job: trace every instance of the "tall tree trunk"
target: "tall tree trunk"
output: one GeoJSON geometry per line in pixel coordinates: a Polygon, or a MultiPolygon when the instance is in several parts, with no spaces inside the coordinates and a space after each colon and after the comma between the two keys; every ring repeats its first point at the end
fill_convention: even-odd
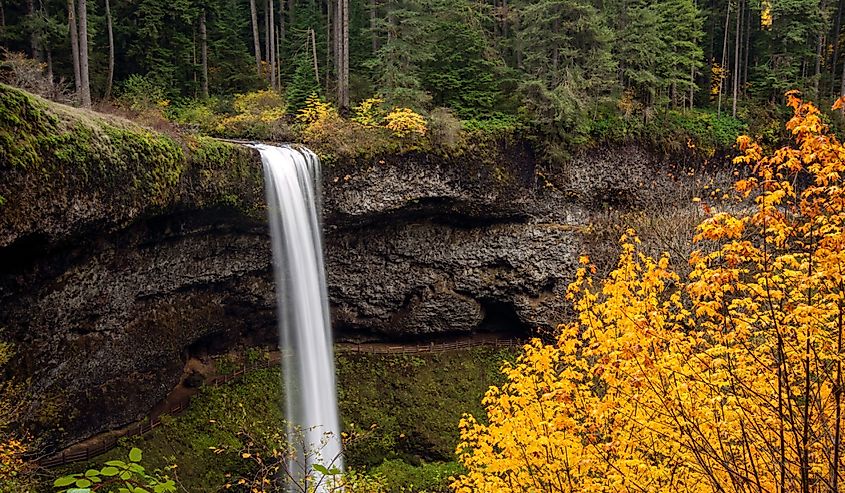
{"type": "MultiPolygon", "coordinates": [[[[278,89],[281,90],[282,81],[281,66],[281,43],[278,31],[274,31],[275,45],[276,72],[276,74],[278,89]]],[[[280,17],[282,12],[281,1],[280,3],[280,17]]]]}
{"type": "Polygon", "coordinates": [[[736,17],[734,60],[734,67],[732,77],[733,89],[732,116],[736,117],[739,76],[740,72],[739,62],[740,58],[741,22],[744,4],[744,0],[739,0],[738,9],[736,17]]]}
{"type": "Polygon", "coordinates": [[[197,46],[198,42],[197,27],[192,26],[192,79],[194,91],[193,97],[196,98],[198,94],[197,90],[198,84],[198,79],[196,67],[199,65],[199,61],[197,53],[197,46]]]}
{"type": "Polygon", "coordinates": [[[707,101],[710,100],[711,89],[713,86],[713,70],[715,63],[715,34],[717,23],[715,19],[715,7],[714,0],[707,1],[707,7],[714,15],[707,16],[707,23],[709,27],[707,34],[707,40],[703,47],[704,55],[707,66],[707,68],[702,77],[703,81],[702,87],[706,87],[707,93],[707,101]]]}
{"type": "Polygon", "coordinates": [[[837,12],[831,38],[833,46],[833,52],[831,62],[830,74],[831,80],[831,93],[835,95],[835,87],[836,71],[839,55],[839,50],[840,34],[841,22],[844,0],[839,0],[838,3],[837,12]]]}
{"type": "MultiPolygon", "coordinates": [[[[556,42],[553,47],[553,54],[552,59],[553,69],[556,79],[558,75],[557,73],[560,63],[560,52],[559,47],[556,42]]],[[[559,16],[556,10],[554,18],[552,32],[556,35],[559,33],[561,24],[559,16]]],[[[554,82],[559,82],[559,79],[554,82]]]]}
{"type": "Polygon", "coordinates": [[[724,84],[724,71],[726,67],[727,47],[729,24],[731,7],[730,0],[727,5],[726,19],[725,21],[723,45],[722,58],[720,63],[721,69],[720,73],[718,101],[717,108],[717,114],[721,117],[721,106],[724,84]]]}
{"type": "MultiPolygon", "coordinates": [[[[264,25],[265,43],[265,52],[264,60],[269,63],[271,56],[270,24],[270,0],[266,0],[264,6],[265,6],[264,19],[265,27],[264,25]]],[[[267,77],[269,81],[270,75],[268,72],[267,77]]]]}
{"type": "Polygon", "coordinates": [[[46,49],[46,63],[47,67],[46,68],[47,72],[46,74],[47,78],[52,84],[54,80],[54,74],[52,54],[52,48],[48,46],[46,49]]]}
{"type": "Polygon", "coordinates": [[[315,31],[313,28],[309,28],[313,60],[314,69],[315,75],[315,79],[319,88],[320,82],[317,53],[316,42],[316,38],[315,31]]]}
{"type": "Polygon", "coordinates": [[[5,5],[4,1],[0,0],[0,38],[2,41],[3,47],[7,47],[6,34],[6,24],[5,5]]]}
{"type": "Polygon", "coordinates": [[[375,55],[379,48],[379,41],[377,29],[377,18],[378,4],[377,0],[370,0],[370,32],[372,48],[372,54],[375,55]]]}
{"type": "Polygon", "coordinates": [[[202,95],[205,99],[209,97],[209,84],[208,61],[208,41],[206,25],[206,12],[203,8],[199,21],[199,31],[201,43],[202,85],[202,95]]]}
{"type": "Polygon", "coordinates": [[[326,94],[329,94],[330,74],[333,66],[336,72],[338,69],[338,50],[337,45],[339,37],[338,32],[338,27],[337,14],[338,10],[334,0],[326,0],[327,21],[326,26],[326,58],[325,65],[326,75],[325,88],[326,94]]]}
{"type": "Polygon", "coordinates": [[[692,110],[694,103],[695,79],[695,64],[696,63],[692,62],[690,68],[691,68],[690,73],[690,77],[689,100],[689,109],[692,110]]]}
{"type": "Polygon", "coordinates": [[[91,97],[89,75],[88,29],[87,26],[87,0],[79,0],[78,4],[79,40],[80,80],[80,102],[82,106],[87,108],[91,107],[91,97]]]}
{"type": "MultiPolygon", "coordinates": [[[[288,18],[291,28],[295,27],[294,26],[295,20],[295,0],[288,0],[288,14],[289,18],[288,18]]],[[[284,1],[286,0],[281,0],[284,1]]]]}
{"type": "Polygon", "coordinates": [[[752,12],[748,5],[746,0],[746,11],[745,15],[746,21],[745,25],[744,58],[742,72],[742,78],[741,91],[744,97],[746,94],[746,89],[748,82],[748,77],[749,55],[751,47],[750,43],[752,22],[751,22],[752,12]]]}
{"type": "Polygon", "coordinates": [[[499,0],[493,0],[493,7],[492,11],[493,23],[493,38],[495,46],[498,49],[500,45],[502,35],[501,30],[501,11],[500,7],[499,0]]]}
{"type": "Polygon", "coordinates": [[[271,88],[277,89],[276,55],[276,45],[275,28],[276,24],[275,19],[275,0],[269,0],[269,32],[268,36],[270,41],[269,46],[271,47],[270,54],[270,74],[271,88]]]}
{"type": "MultiPolygon", "coordinates": [[[[52,52],[52,47],[50,42],[44,43],[43,47],[46,55],[46,62],[47,78],[50,82],[52,84],[54,80],[54,72],[52,52]]],[[[46,1],[40,3],[41,7],[41,13],[45,19],[49,19],[48,5],[46,1]]]]}
{"type": "Polygon", "coordinates": [[[107,30],[109,47],[108,62],[108,69],[107,82],[104,97],[107,101],[110,98],[113,84],[115,59],[115,51],[113,31],[113,22],[110,9],[110,0],[105,0],[105,12],[107,24],[107,30]]]}
{"type": "MultiPolygon", "coordinates": [[[[820,28],[818,33],[816,51],[814,77],[813,85],[814,91],[814,98],[818,104],[819,103],[818,99],[820,94],[819,90],[821,70],[821,62],[824,43],[825,45],[825,29],[820,28]]],[[[826,9],[826,0],[822,0],[820,7],[820,12],[824,12],[826,9]]]]}
{"type": "Polygon", "coordinates": [[[340,59],[341,67],[339,77],[340,94],[339,103],[341,111],[346,111],[349,107],[349,48],[349,0],[341,0],[342,8],[342,15],[338,17],[342,26],[341,37],[339,44],[341,49],[342,55],[340,59]]]}
{"type": "MultiPolygon", "coordinates": [[[[842,75],[841,79],[840,92],[840,97],[845,97],[845,63],[843,63],[842,75]]],[[[845,115],[845,106],[844,104],[841,113],[844,117],[845,115]]]]}
{"type": "Polygon", "coordinates": [[[502,0],[502,32],[503,38],[507,39],[509,35],[509,8],[507,0],[502,0]]]}
{"type": "MultiPolygon", "coordinates": [[[[38,35],[34,29],[29,34],[29,38],[31,53],[32,57],[40,61],[42,57],[42,55],[38,35]]],[[[34,0],[26,0],[26,13],[30,23],[30,28],[36,25],[35,18],[38,14],[34,5],[34,0]]]]}
{"type": "Polygon", "coordinates": [[[80,64],[79,43],[75,10],[76,9],[74,0],[67,0],[68,23],[71,45],[72,61],[74,72],[74,81],[76,98],[81,99],[81,73],[80,64]]]}
{"type": "Polygon", "coordinates": [[[252,32],[253,36],[254,54],[256,65],[256,72],[259,77],[261,76],[261,62],[262,56],[261,51],[259,31],[258,16],[256,4],[256,0],[250,0],[250,8],[252,32]]]}
{"type": "Polygon", "coordinates": [[[519,33],[521,28],[522,21],[518,11],[514,22],[514,29],[516,33],[514,45],[516,64],[518,68],[523,69],[523,57],[522,44],[519,33]]]}
{"type": "MultiPolygon", "coordinates": [[[[276,36],[279,41],[279,47],[283,46],[286,39],[286,25],[285,14],[286,6],[284,1],[280,2],[279,15],[279,31],[276,36]]],[[[281,65],[281,60],[278,64],[281,65]]],[[[279,51],[279,57],[281,52],[279,51]]]]}

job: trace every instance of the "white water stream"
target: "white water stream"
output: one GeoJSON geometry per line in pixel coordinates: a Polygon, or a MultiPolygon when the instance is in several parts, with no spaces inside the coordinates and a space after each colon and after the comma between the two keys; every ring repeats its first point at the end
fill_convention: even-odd
{"type": "Polygon", "coordinates": [[[326,280],[323,258],[320,214],[321,184],[320,162],[316,155],[304,148],[254,145],[260,152],[263,164],[274,265],[280,340],[284,371],[289,443],[295,446],[295,456],[288,463],[290,477],[288,491],[315,488],[318,493],[327,491],[331,478],[326,478],[313,467],[342,470],[339,418],[337,406],[331,327],[329,321],[326,280]]]}

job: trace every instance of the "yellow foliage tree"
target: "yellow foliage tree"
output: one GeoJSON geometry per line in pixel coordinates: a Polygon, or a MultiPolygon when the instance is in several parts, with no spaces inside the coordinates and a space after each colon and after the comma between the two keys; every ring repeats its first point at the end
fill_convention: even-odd
{"type": "Polygon", "coordinates": [[[344,126],[344,121],[339,114],[336,108],[329,103],[322,101],[317,95],[312,95],[307,98],[305,106],[300,110],[296,116],[296,121],[303,125],[303,136],[306,142],[322,141],[332,137],[339,133],[344,126]]]}
{"type": "Polygon", "coordinates": [[[508,381],[500,388],[491,388],[486,395],[487,425],[468,415],[462,421],[458,455],[468,472],[452,484],[457,492],[743,492],[768,493],[845,491],[842,479],[842,365],[845,322],[845,206],[845,148],[825,127],[816,108],[791,93],[787,95],[795,116],[787,123],[796,143],[767,155],[746,136],[738,140],[743,153],[736,161],[754,166],[751,178],[737,182],[737,193],[756,204],[740,214],[717,213],[700,224],[696,238],[702,249],[691,255],[692,272],[685,282],[669,269],[668,256],[655,260],[641,253],[633,231],[623,237],[621,258],[616,270],[600,284],[594,281],[586,258],[568,292],[577,313],[577,321],[562,328],[554,345],[532,340],[515,364],[503,367],[508,381]]]}
{"type": "Polygon", "coordinates": [[[421,136],[425,135],[427,131],[427,126],[424,118],[420,115],[409,108],[395,108],[385,116],[385,125],[396,137],[406,137],[413,134],[417,134],[421,136]]]}
{"type": "Polygon", "coordinates": [[[359,105],[354,108],[354,115],[352,120],[362,125],[369,127],[374,127],[380,124],[384,116],[381,106],[384,102],[382,98],[374,97],[362,101],[359,105]]]}

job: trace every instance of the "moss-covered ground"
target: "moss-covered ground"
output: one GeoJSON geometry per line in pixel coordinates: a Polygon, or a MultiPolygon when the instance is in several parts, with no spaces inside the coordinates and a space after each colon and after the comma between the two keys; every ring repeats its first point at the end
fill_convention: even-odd
{"type": "MultiPolygon", "coordinates": [[[[354,468],[382,475],[392,491],[444,491],[449,477],[460,471],[454,460],[454,450],[458,440],[458,422],[464,412],[483,416],[481,400],[487,388],[501,382],[500,364],[515,357],[516,349],[477,348],[472,350],[416,355],[377,355],[342,353],[336,357],[339,403],[344,431],[352,437],[346,448],[346,463],[354,468]]],[[[246,440],[272,445],[282,431],[282,408],[283,394],[280,369],[261,369],[251,371],[228,385],[204,388],[182,415],[165,419],[162,426],[142,437],[124,440],[121,446],[95,460],[93,464],[125,456],[133,445],[143,449],[148,469],[177,463],[179,479],[188,492],[216,492],[229,478],[248,473],[250,465],[239,454],[246,440]]],[[[55,473],[73,472],[88,468],[83,464],[76,464],[55,473]]]]}

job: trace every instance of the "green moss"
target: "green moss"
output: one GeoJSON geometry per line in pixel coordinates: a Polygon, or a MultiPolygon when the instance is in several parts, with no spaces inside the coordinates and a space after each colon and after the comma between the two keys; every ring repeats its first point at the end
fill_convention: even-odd
{"type": "Polygon", "coordinates": [[[427,493],[447,493],[453,491],[449,488],[450,478],[464,473],[465,469],[455,461],[434,463],[422,462],[416,465],[408,463],[402,460],[391,459],[368,471],[383,478],[388,491],[393,492],[414,492],[423,491],[427,493]]]}
{"type": "MultiPolygon", "coordinates": [[[[344,430],[355,437],[347,450],[346,462],[355,467],[374,467],[390,461],[378,469],[383,472],[398,471],[391,484],[398,485],[424,482],[441,484],[454,465],[435,465],[431,461],[452,461],[458,438],[458,421],[464,412],[484,415],[480,402],[488,386],[500,383],[502,378],[499,370],[502,360],[514,358],[515,351],[480,348],[467,351],[416,355],[386,355],[340,354],[337,358],[339,401],[344,430]],[[415,467],[403,465],[400,460],[415,467]]],[[[280,371],[275,368],[250,371],[234,383],[219,387],[205,387],[182,416],[168,418],[152,433],[141,438],[125,440],[123,445],[98,458],[92,464],[124,456],[129,448],[136,446],[144,450],[145,460],[150,469],[177,463],[180,480],[190,492],[216,491],[224,482],[226,473],[246,473],[246,463],[237,455],[244,439],[239,433],[248,431],[250,439],[271,444],[281,430],[283,394],[280,371]]],[[[68,471],[85,470],[84,464],[69,466],[68,471]]]]}
{"type": "Polygon", "coordinates": [[[263,182],[262,167],[256,151],[245,146],[229,144],[209,137],[195,136],[186,141],[190,151],[189,164],[196,173],[197,181],[196,185],[208,199],[211,205],[216,205],[236,208],[249,215],[263,214],[263,210],[259,210],[263,201],[263,182]]]}
{"type": "MultiPolygon", "coordinates": [[[[224,205],[252,211],[260,201],[260,192],[262,185],[261,168],[254,153],[249,149],[208,138],[176,137],[156,132],[123,119],[51,103],[23,91],[0,84],[0,169],[18,170],[18,180],[37,180],[45,189],[61,183],[80,193],[95,192],[116,202],[142,209],[167,207],[180,198],[201,205],[224,205]]],[[[0,191],[9,203],[23,203],[30,198],[16,195],[22,187],[11,186],[0,191]]]]}
{"type": "Polygon", "coordinates": [[[458,423],[463,413],[482,414],[481,398],[489,385],[500,383],[499,365],[513,353],[508,351],[501,352],[483,348],[462,352],[451,352],[420,356],[400,356],[378,355],[362,356],[340,355],[338,359],[339,398],[344,428],[348,430],[369,430],[360,441],[352,443],[348,448],[348,462],[356,466],[376,466],[385,459],[416,457],[431,460],[451,460],[458,440],[458,423]]]}
{"type": "Polygon", "coordinates": [[[26,167],[35,165],[41,162],[42,158],[40,152],[39,139],[54,132],[58,124],[58,118],[54,115],[49,114],[45,103],[36,97],[22,91],[16,90],[4,85],[0,85],[0,162],[4,162],[13,167],[26,167]]]}

